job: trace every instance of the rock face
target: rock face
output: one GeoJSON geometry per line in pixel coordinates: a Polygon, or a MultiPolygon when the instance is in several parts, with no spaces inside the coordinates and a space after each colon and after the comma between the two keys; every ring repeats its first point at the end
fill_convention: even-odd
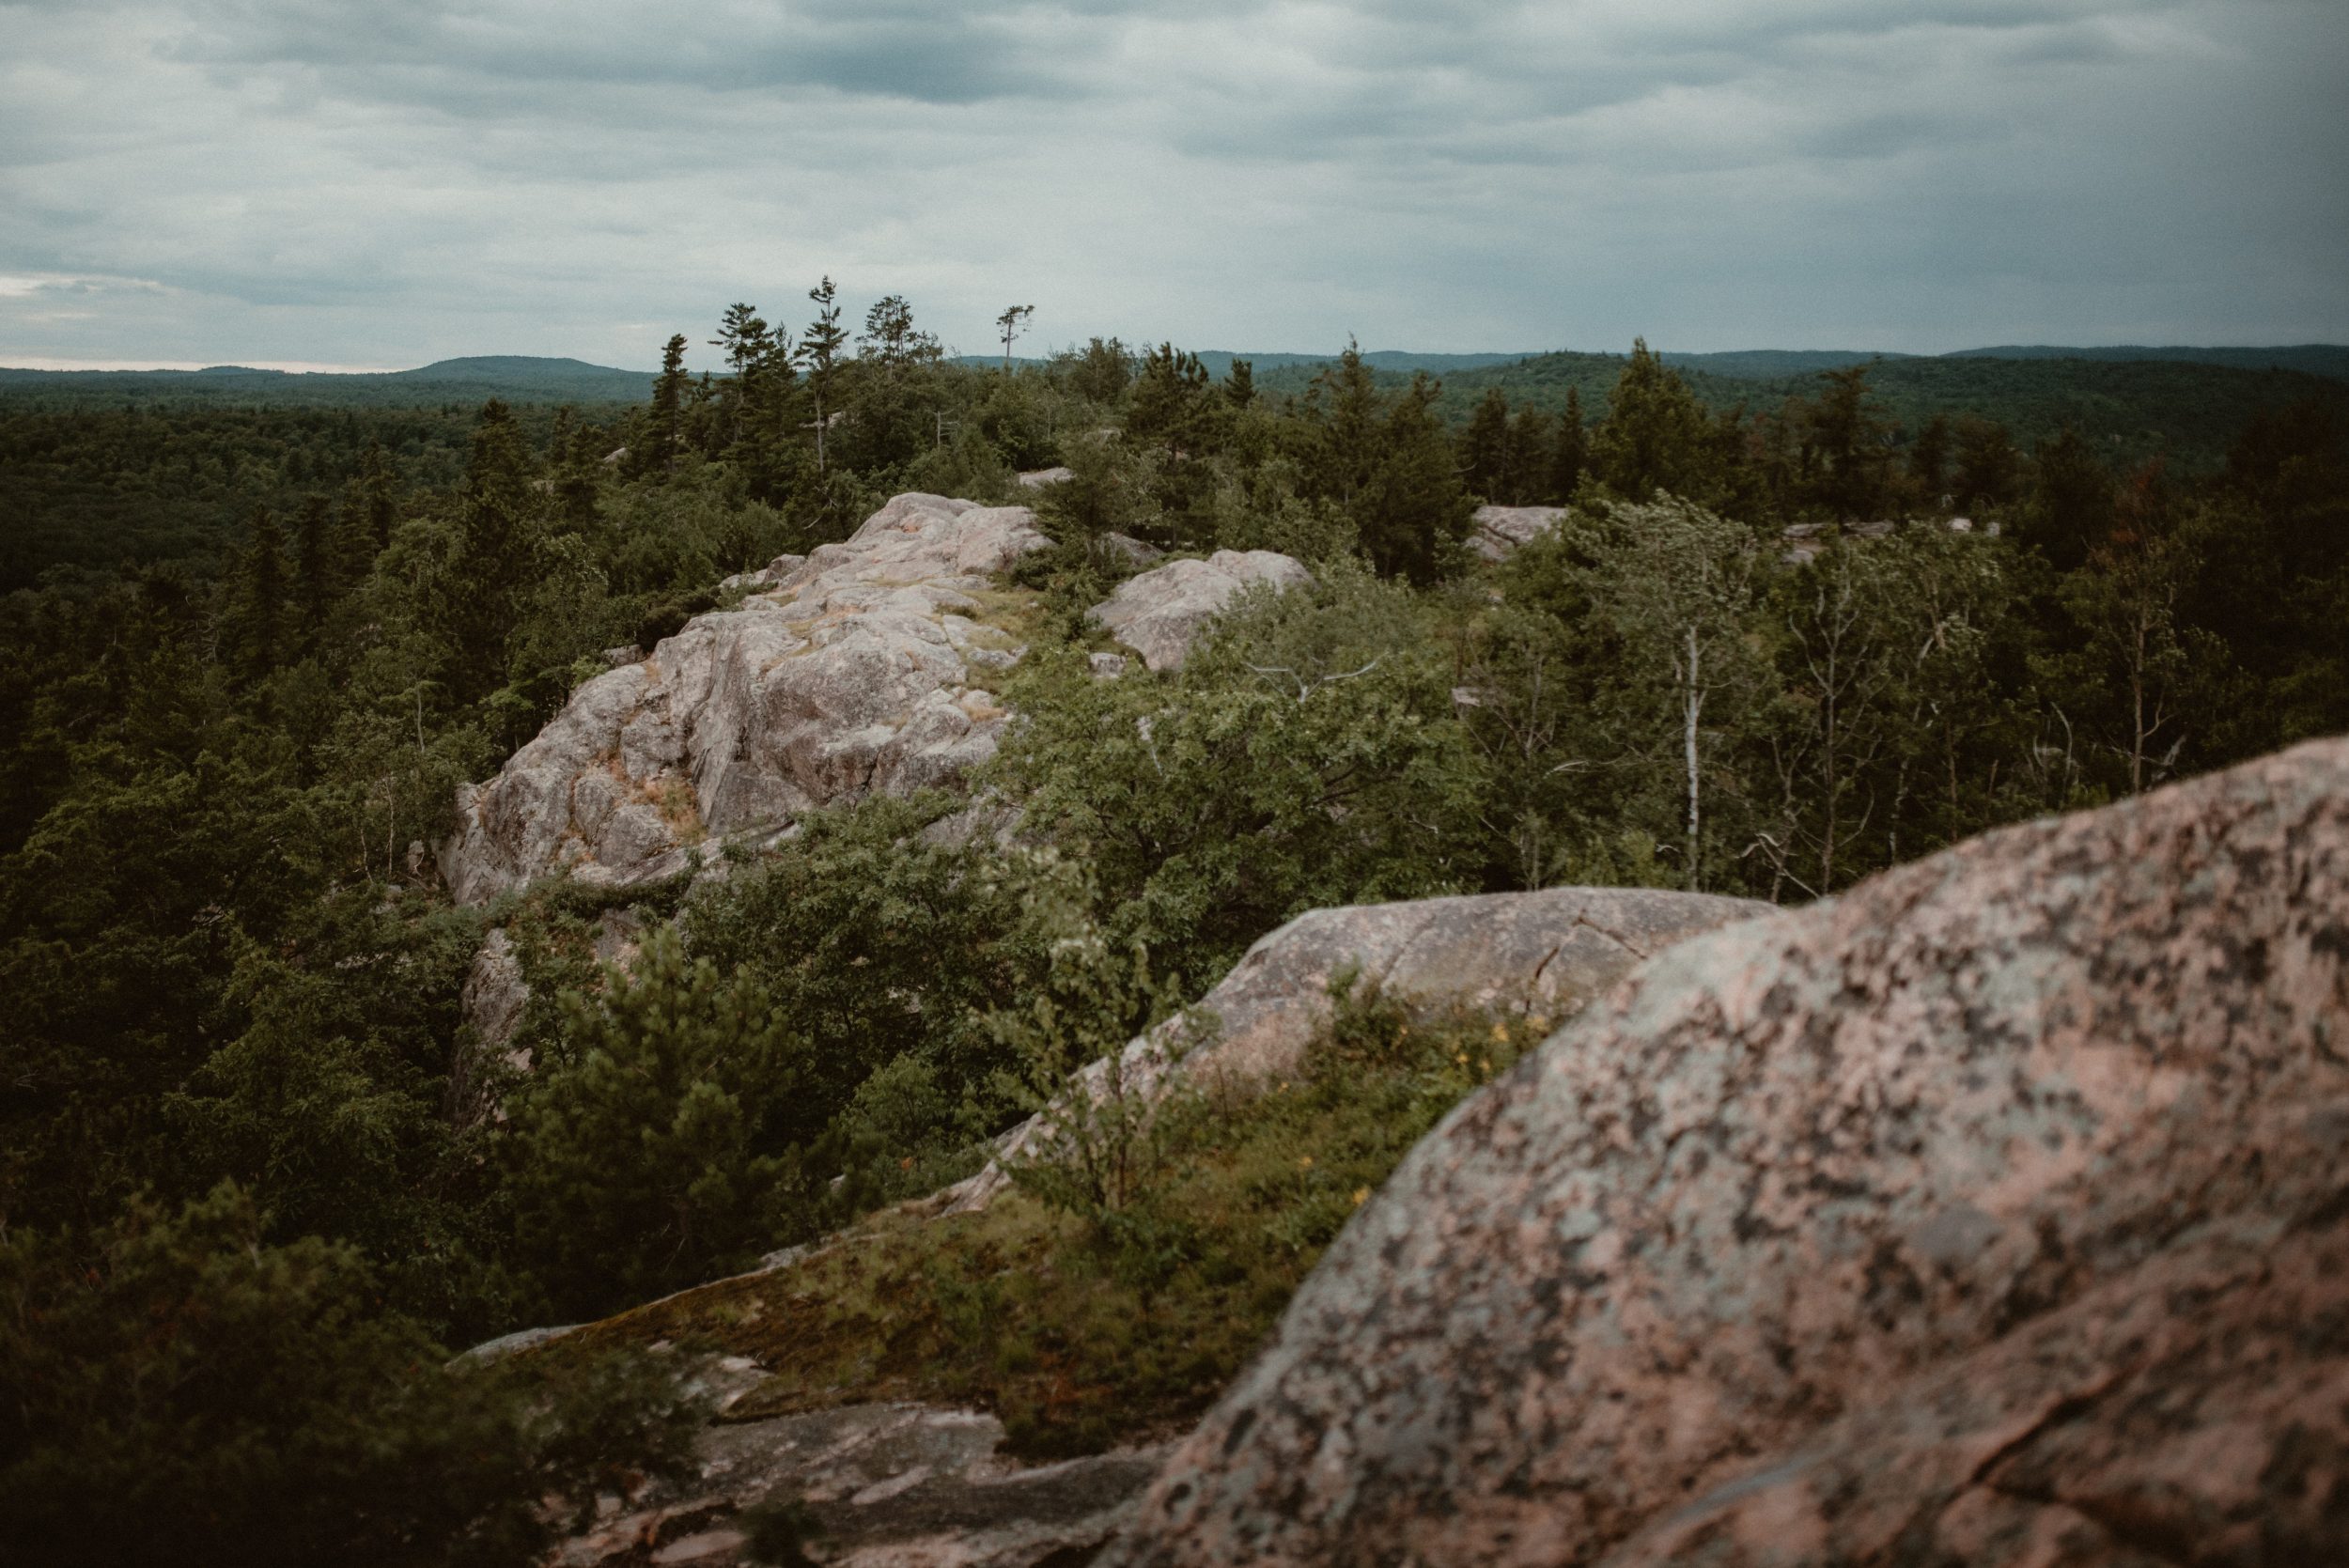
{"type": "Polygon", "coordinates": [[[553,1560],[569,1568],[610,1568],[647,1562],[719,1568],[743,1562],[749,1537],[739,1511],[745,1499],[797,1501],[822,1542],[816,1560],[843,1568],[1029,1568],[1041,1563],[1082,1561],[1111,1535],[1163,1455],[1163,1447],[1121,1450],[1058,1464],[1028,1467],[996,1455],[1003,1429],[992,1415],[905,1403],[862,1405],[714,1427],[701,1448],[701,1485],[649,1494],[615,1509],[559,1550],[553,1560]]]}
{"type": "Polygon", "coordinates": [[[1472,516],[1469,546],[1486,561],[1498,562],[1536,536],[1553,529],[1568,509],[1557,506],[1502,506],[1490,505],[1478,507],[1472,516]]]}
{"type": "Polygon", "coordinates": [[[1220,551],[1204,560],[1178,560],[1143,572],[1120,584],[1110,599],[1088,613],[1117,640],[1140,653],[1153,673],[1179,669],[1201,629],[1247,586],[1267,582],[1278,592],[1311,582],[1311,576],[1300,563],[1278,552],[1220,551]]]}
{"type": "Polygon", "coordinates": [[[1272,1347],[1165,1466],[1129,1534],[1102,1563],[2123,1563],[2349,1561],[2349,741],[2326,741],[2094,814],[1999,831],[1809,908],[1698,937],[1658,957],[1439,1126],[1346,1229],[1291,1306],[1272,1347]]]}
{"type": "Polygon", "coordinates": [[[519,1071],[530,1067],[528,1048],[508,1051],[508,1045],[520,1028],[532,993],[518,953],[504,928],[490,930],[471,967],[460,993],[460,1017],[475,1032],[470,1049],[461,1048],[453,1062],[448,1090],[448,1114],[460,1126],[473,1123],[493,1108],[488,1084],[499,1061],[519,1071]]]}
{"type": "Polygon", "coordinates": [[[1045,541],[1025,508],[983,508],[964,501],[911,493],[894,498],[844,543],[826,544],[734,611],[697,616],[644,660],[583,684],[562,713],[487,783],[459,791],[460,831],[438,850],[443,875],[459,903],[479,903],[560,868],[585,881],[625,886],[679,873],[704,837],[778,826],[822,804],[950,783],[993,752],[1005,714],[972,680],[972,671],[1015,660],[1011,639],[976,619],[990,577],[1045,541]]]}
{"type": "MultiPolygon", "coordinates": [[[[1219,1027],[1211,1043],[1183,1060],[1182,1071],[1264,1079],[1296,1070],[1308,1044],[1331,1017],[1329,982],[1347,968],[1394,1000],[1428,1012],[1455,1008],[1563,1018],[1604,992],[1646,957],[1676,942],[1729,924],[1774,912],[1774,906],[1749,900],[1651,890],[1552,889],[1533,893],[1439,898],[1311,911],[1261,939],[1197,1006],[1215,1017],[1219,1027]]],[[[980,1208],[1003,1189],[1008,1180],[993,1165],[951,1193],[951,1208],[980,1208]]],[[[1155,1071],[1159,1039],[1145,1037],[1128,1046],[1128,1059],[1146,1076],[1155,1071]]],[[[1039,1126],[1032,1122],[1006,1139],[1006,1151],[1018,1151],[1039,1126]]]]}

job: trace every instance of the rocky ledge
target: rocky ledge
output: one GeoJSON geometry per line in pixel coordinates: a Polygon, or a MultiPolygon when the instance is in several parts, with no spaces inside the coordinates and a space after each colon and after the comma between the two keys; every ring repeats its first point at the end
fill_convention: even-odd
{"type": "MultiPolygon", "coordinates": [[[[749,1328],[784,1312],[826,1314],[824,1301],[799,1296],[796,1270],[822,1248],[781,1257],[766,1274],[702,1286],[587,1331],[602,1338],[668,1335],[686,1321],[721,1343],[700,1371],[723,1412],[701,1444],[699,1480],[612,1498],[596,1527],[567,1545],[559,1560],[577,1568],[646,1562],[729,1565],[743,1561],[748,1509],[774,1501],[799,1502],[823,1541],[815,1558],[830,1563],[1010,1568],[1084,1562],[1116,1530],[1168,1449],[1163,1440],[1058,1464],[1026,1467],[998,1453],[1003,1429],[992,1415],[886,1396],[887,1389],[823,1389],[820,1408],[744,1420],[743,1395],[759,1389],[767,1372],[754,1357],[727,1352],[728,1324],[745,1326],[744,1346],[761,1343],[749,1328]]],[[[1219,1044],[1185,1066],[1261,1076],[1292,1065],[1330,1013],[1329,980],[1348,970],[1414,1010],[1571,1014],[1651,954],[1693,935],[1768,909],[1749,901],[1637,890],[1557,890],[1314,911],[1265,938],[1201,1003],[1224,1024],[1219,1044]]],[[[911,1223],[934,1223],[939,1213],[981,1205],[998,1188],[985,1177],[907,1210],[911,1223]]]]}
{"type": "Polygon", "coordinates": [[[1814,907],[1698,937],[1659,956],[1439,1126],[1347,1226],[1291,1304],[1272,1346],[1167,1463],[1108,1564],[2077,1564],[2349,1562],[2349,741],[2326,741],[2103,811],[1997,831],[1814,907]]]}
{"type": "Polygon", "coordinates": [[[992,577],[1046,542],[1027,510],[919,494],[897,495],[843,542],[822,546],[734,610],[698,616],[643,659],[581,686],[562,713],[488,782],[459,791],[459,831],[439,848],[441,872],[459,903],[477,904],[559,869],[587,882],[626,886],[677,874],[708,837],[778,827],[817,806],[953,782],[993,753],[1005,715],[977,675],[1017,659],[1017,641],[988,620],[992,577]]]}

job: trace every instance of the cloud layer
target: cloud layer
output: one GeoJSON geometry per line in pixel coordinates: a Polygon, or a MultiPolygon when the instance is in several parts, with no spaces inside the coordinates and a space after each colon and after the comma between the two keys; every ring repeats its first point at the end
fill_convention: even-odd
{"type": "Polygon", "coordinates": [[[1324,349],[1344,340],[1423,349],[1621,347],[1637,332],[1672,348],[1856,346],[1930,350],[1992,341],[2285,341],[2349,338],[2349,10],[2330,0],[1478,0],[1297,4],[1237,0],[712,0],[691,8],[552,0],[329,4],[329,0],[0,3],[0,360],[404,364],[467,352],[557,352],[641,366],[673,329],[699,336],[734,298],[798,322],[806,287],[829,272],[855,300],[901,291],[947,339],[980,351],[1003,303],[1035,302],[1038,342],[1111,333],[1221,347],[1324,349]]]}

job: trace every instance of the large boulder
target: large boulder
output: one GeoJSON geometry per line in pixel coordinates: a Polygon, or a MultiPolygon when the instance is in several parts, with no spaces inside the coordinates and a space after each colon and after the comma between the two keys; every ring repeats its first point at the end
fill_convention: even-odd
{"type": "MultiPolygon", "coordinates": [[[[1773,911],[1773,906],[1750,900],[1656,890],[1564,888],[1528,893],[1449,897],[1311,910],[1259,939],[1196,1007],[1215,1023],[1207,1043],[1175,1062],[1169,1049],[1185,1029],[1180,1018],[1127,1046],[1128,1086],[1148,1085],[1171,1063],[1193,1077],[1221,1076],[1260,1082],[1297,1071],[1309,1043],[1333,1016],[1330,983],[1342,974],[1423,1016],[1457,1010],[1556,1019],[1570,1017],[1651,955],[1702,932],[1773,911]]],[[[985,1206],[1009,1186],[1000,1165],[991,1165],[947,1194],[947,1207],[961,1211],[985,1206]]],[[[1048,1121],[1039,1117],[1005,1136],[1004,1152],[1017,1154],[1044,1133],[1048,1121]]]]}
{"type": "Polygon", "coordinates": [[[1312,581],[1305,567],[1286,555],[1266,551],[1218,551],[1207,558],[1177,560],[1136,575],[1120,584],[1110,599],[1092,608],[1088,614],[1120,642],[1139,652],[1153,673],[1179,669],[1200,630],[1246,588],[1261,583],[1282,592],[1312,581]]]}
{"type": "Polygon", "coordinates": [[[1168,1462],[1109,1564],[2089,1563],[2349,1561],[2349,741],[2326,741],[2103,811],[1998,831],[1811,908],[1703,936],[1666,952],[1439,1126],[1344,1232],[1292,1304],[1271,1348],[1168,1462]]]}
{"type": "Polygon", "coordinates": [[[969,502],[911,493],[894,498],[845,542],[823,545],[735,610],[698,616],[638,661],[584,683],[559,715],[491,780],[459,792],[459,831],[439,847],[441,871],[459,903],[477,904],[558,869],[593,883],[627,886],[678,873],[706,837],[781,826],[808,810],[839,801],[953,783],[993,752],[1006,715],[972,675],[1018,657],[1007,637],[981,622],[980,593],[1021,554],[1048,544],[1025,507],[985,508],[969,502]]]}
{"type": "Polygon", "coordinates": [[[1478,507],[1472,516],[1469,543],[1471,550],[1486,561],[1499,562],[1533,538],[1553,530],[1568,509],[1555,505],[1508,506],[1486,505],[1478,507]]]}

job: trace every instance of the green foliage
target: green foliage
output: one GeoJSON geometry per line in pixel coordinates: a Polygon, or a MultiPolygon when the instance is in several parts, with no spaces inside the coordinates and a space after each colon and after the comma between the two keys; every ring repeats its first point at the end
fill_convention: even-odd
{"type": "MultiPolygon", "coordinates": [[[[601,1325],[580,1338],[583,1348],[693,1336],[759,1360],[773,1375],[732,1409],[742,1420],[820,1405],[843,1396],[974,1402],[1003,1417],[1011,1452],[1026,1458],[1065,1457],[1176,1429],[1195,1420],[1255,1353],[1321,1252],[1412,1146],[1461,1097],[1502,1072],[1551,1027],[1549,1018],[1416,1015],[1345,975],[1333,984],[1333,1017],[1290,1077],[1263,1084],[1207,1086],[1165,1100],[1151,1134],[1161,1159],[1157,1181],[1136,1185],[1123,1205],[1066,1212],[1015,1190],[978,1214],[942,1218],[873,1217],[845,1244],[805,1259],[789,1273],[714,1284],[601,1325]]],[[[1088,1179],[1076,1168],[1063,1189],[1081,1190],[1088,1179]]]]}
{"type": "Polygon", "coordinates": [[[1256,594],[1234,608],[1173,678],[1095,681],[1076,650],[1033,651],[1008,696],[1027,721],[1009,737],[990,780],[1024,811],[1029,827],[1090,862],[1114,942],[1145,941],[1172,979],[1191,989],[1226,966],[1259,934],[1311,907],[1453,892],[1475,877],[1470,769],[1459,742],[1439,651],[1423,632],[1425,612],[1406,587],[1337,567],[1311,590],[1256,594]]]}
{"type": "Polygon", "coordinates": [[[410,1322],[380,1313],[369,1269],[351,1249],[310,1239],[271,1247],[252,1199],[227,1185],[171,1216],[142,1201],[92,1236],[15,1232],[0,1252],[0,1554],[23,1562],[94,1564],[148,1562],[165,1543],[173,1562],[258,1568],[333,1561],[357,1565],[523,1564],[537,1560],[565,1519],[591,1511],[596,1492],[631,1470],[679,1474],[701,1413],[652,1367],[619,1358],[555,1377],[524,1363],[443,1365],[444,1354],[410,1322]]]}
{"type": "Polygon", "coordinates": [[[1010,1064],[996,1074],[1003,1097],[1036,1120],[1025,1148],[1003,1159],[1007,1175],[1046,1205],[1105,1229],[1118,1229],[1136,1202],[1166,1182],[1174,1171],[1166,1085],[1187,1052],[1206,1043],[1212,1022],[1190,1015],[1174,1019],[1180,995],[1152,977],[1147,949],[1136,941],[1124,953],[1113,950],[1066,882],[1047,877],[1031,893],[1032,918],[1053,937],[1048,973],[1020,1008],[997,1010],[987,1020],[990,1036],[1010,1064]],[[1142,1042],[1129,1052],[1127,1041],[1139,1032],[1142,1042]]]}
{"type": "Polygon", "coordinates": [[[760,986],[744,976],[723,980],[708,959],[689,960],[674,930],[663,927],[646,940],[631,975],[612,977],[599,999],[566,994],[561,1058],[548,1063],[517,1111],[514,1195],[521,1248],[567,1311],[603,1310],[742,1265],[796,1228],[793,1206],[813,1203],[798,1151],[781,1143],[772,1124],[796,1091],[807,1057],[760,986]]]}

